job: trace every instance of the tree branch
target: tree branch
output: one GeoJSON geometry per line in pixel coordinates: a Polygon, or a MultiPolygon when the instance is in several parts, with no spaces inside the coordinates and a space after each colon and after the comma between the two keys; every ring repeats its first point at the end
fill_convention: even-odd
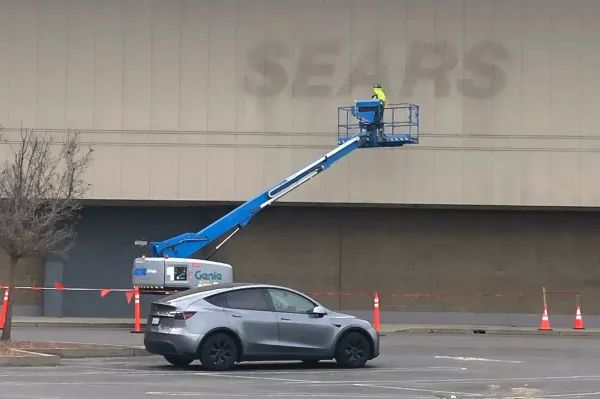
{"type": "MultiPolygon", "coordinates": [[[[53,251],[64,253],[70,249],[76,236],[74,226],[81,205],[80,201],[87,192],[89,186],[82,178],[91,160],[93,148],[81,146],[79,131],[67,131],[63,142],[55,143],[50,134],[22,128],[15,150],[11,145],[13,155],[0,166],[0,248],[11,256],[21,257],[53,251]]],[[[1,139],[7,144],[11,144],[4,135],[0,135],[1,139]]]]}

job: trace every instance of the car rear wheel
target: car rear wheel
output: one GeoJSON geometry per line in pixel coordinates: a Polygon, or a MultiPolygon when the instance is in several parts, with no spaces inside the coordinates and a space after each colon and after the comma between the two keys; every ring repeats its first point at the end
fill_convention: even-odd
{"type": "Polygon", "coordinates": [[[205,369],[213,371],[224,371],[232,368],[238,357],[238,352],[235,340],[228,334],[222,333],[215,333],[207,338],[200,349],[200,359],[201,363],[205,369]]]}
{"type": "Polygon", "coordinates": [[[341,366],[347,368],[359,368],[364,366],[369,358],[370,354],[370,346],[368,341],[362,333],[352,331],[343,336],[338,343],[335,352],[335,358],[337,363],[341,366]]]}
{"type": "Polygon", "coordinates": [[[165,360],[171,364],[178,367],[185,367],[191,364],[194,360],[193,358],[189,358],[175,355],[164,355],[165,360]]]}

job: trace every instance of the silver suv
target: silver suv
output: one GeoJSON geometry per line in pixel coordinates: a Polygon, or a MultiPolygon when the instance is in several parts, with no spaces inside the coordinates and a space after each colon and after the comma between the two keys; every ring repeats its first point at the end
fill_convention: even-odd
{"type": "Polygon", "coordinates": [[[144,344],[148,352],[161,355],[171,364],[184,368],[198,358],[206,370],[221,371],[231,369],[236,362],[297,360],[309,363],[334,359],[343,367],[356,368],[364,366],[368,360],[379,356],[379,334],[369,322],[350,315],[330,311],[306,295],[286,287],[262,284],[242,283],[226,283],[194,288],[165,297],[152,303],[145,330],[144,344]]]}

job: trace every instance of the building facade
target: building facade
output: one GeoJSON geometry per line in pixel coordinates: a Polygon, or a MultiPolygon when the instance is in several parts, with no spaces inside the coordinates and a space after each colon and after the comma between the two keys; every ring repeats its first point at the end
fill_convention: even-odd
{"type": "MultiPolygon", "coordinates": [[[[600,164],[598,114],[600,83],[599,2],[588,0],[555,1],[539,0],[386,0],[367,2],[344,0],[170,0],[0,0],[0,121],[6,137],[13,141],[21,126],[62,134],[65,129],[78,129],[94,147],[94,161],[86,177],[91,184],[89,205],[80,224],[81,234],[69,260],[42,260],[30,280],[41,281],[61,276],[66,283],[89,286],[114,284],[123,289],[130,280],[131,259],[138,255],[131,243],[140,236],[161,239],[185,229],[197,230],[226,210],[206,205],[244,201],[336,145],[337,108],[370,95],[373,82],[383,84],[390,103],[413,102],[421,108],[421,144],[399,149],[361,149],[280,201],[291,206],[265,212],[219,256],[234,265],[236,278],[286,283],[308,291],[381,291],[399,309],[436,309],[538,312],[540,298],[487,302],[475,298],[411,301],[400,295],[417,292],[521,292],[533,295],[544,285],[580,291],[594,304],[600,275],[596,270],[595,213],[473,210],[478,207],[596,208],[600,203],[596,172],[600,164]],[[460,210],[408,210],[406,206],[464,208],[460,210]],[[143,201],[152,201],[156,207],[140,208],[143,201]],[[324,204],[325,208],[305,207],[301,204],[324,204]],[[304,273],[326,273],[324,278],[304,273]]],[[[67,300],[59,311],[66,315],[121,315],[107,298],[87,311],[67,300]]],[[[44,312],[43,299],[30,297],[27,312],[44,312]]],[[[347,304],[326,297],[341,307],[368,307],[358,296],[347,304]]]]}

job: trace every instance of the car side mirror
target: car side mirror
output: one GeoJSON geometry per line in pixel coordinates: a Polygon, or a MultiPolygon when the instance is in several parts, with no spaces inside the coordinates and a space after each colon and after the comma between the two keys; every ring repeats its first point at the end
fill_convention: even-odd
{"type": "Polygon", "coordinates": [[[321,316],[321,317],[327,314],[326,309],[321,306],[315,306],[310,313],[314,315],[321,316]]]}

